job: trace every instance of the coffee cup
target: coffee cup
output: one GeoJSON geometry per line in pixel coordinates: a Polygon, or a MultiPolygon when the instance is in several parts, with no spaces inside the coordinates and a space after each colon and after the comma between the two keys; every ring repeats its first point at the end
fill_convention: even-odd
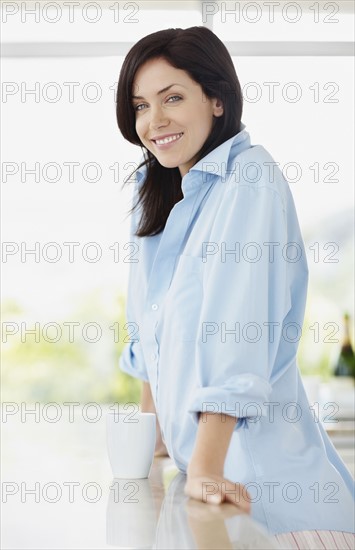
{"type": "Polygon", "coordinates": [[[133,479],[143,479],[149,477],[150,472],[154,457],[156,438],[156,415],[153,413],[148,413],[136,412],[132,418],[132,414],[123,413],[116,411],[108,411],[106,418],[106,429],[108,454],[114,478],[133,479]]]}

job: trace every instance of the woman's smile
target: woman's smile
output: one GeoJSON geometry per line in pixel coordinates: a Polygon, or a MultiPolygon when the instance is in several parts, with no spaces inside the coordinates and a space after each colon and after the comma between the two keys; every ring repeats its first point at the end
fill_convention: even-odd
{"type": "Polygon", "coordinates": [[[159,137],[150,139],[156,146],[159,150],[166,150],[171,148],[176,142],[180,140],[183,135],[183,131],[181,133],[165,135],[165,136],[158,138],[159,137]]]}

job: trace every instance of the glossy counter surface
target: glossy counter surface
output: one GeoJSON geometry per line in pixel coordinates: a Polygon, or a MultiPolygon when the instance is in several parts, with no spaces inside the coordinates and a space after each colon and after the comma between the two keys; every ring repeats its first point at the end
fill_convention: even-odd
{"type": "Polygon", "coordinates": [[[185,476],[177,471],[170,458],[156,458],[149,478],[144,480],[125,480],[113,479],[106,451],[105,407],[86,409],[76,407],[71,419],[65,407],[61,406],[62,416],[55,423],[49,420],[54,417],[54,409],[45,412],[39,407],[32,406],[33,414],[22,414],[24,410],[2,416],[2,549],[48,549],[167,548],[244,548],[263,549],[280,547],[276,539],[267,535],[264,528],[229,504],[219,506],[197,502],[184,495],[185,476]]]}

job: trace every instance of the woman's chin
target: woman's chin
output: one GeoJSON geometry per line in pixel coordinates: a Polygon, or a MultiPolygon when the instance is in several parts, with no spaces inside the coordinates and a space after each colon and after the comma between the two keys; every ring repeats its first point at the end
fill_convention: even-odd
{"type": "Polygon", "coordinates": [[[156,157],[158,161],[163,167],[168,168],[177,168],[179,164],[176,161],[165,158],[157,157],[156,155],[156,157]]]}

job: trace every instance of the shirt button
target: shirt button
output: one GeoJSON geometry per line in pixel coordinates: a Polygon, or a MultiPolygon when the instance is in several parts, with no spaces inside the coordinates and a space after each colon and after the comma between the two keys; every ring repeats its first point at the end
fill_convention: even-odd
{"type": "Polygon", "coordinates": [[[157,358],[157,354],[155,353],[151,353],[151,358],[152,360],[156,360],[157,358]]]}
{"type": "Polygon", "coordinates": [[[155,310],[154,311],[158,309],[158,305],[156,304],[152,304],[151,308],[153,309],[151,310],[155,310]]]}

